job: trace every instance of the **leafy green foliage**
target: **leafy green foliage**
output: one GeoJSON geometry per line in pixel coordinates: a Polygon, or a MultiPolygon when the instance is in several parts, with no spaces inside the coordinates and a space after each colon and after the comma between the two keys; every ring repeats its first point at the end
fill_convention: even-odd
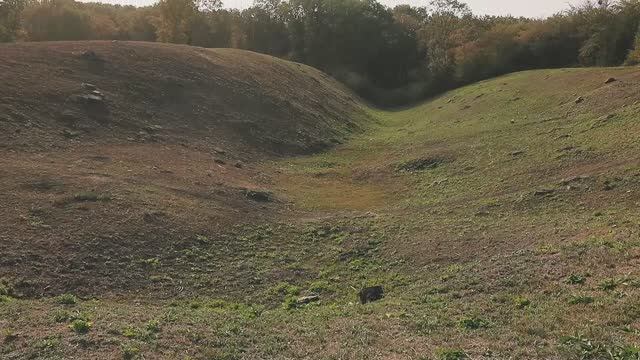
{"type": "Polygon", "coordinates": [[[88,321],[81,319],[75,319],[69,326],[69,328],[76,333],[80,334],[84,334],[88,333],[92,326],[92,323],[88,321]]]}

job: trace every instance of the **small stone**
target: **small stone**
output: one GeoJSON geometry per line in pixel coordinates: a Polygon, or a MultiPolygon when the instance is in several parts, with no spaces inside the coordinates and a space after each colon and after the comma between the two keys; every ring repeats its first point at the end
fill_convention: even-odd
{"type": "Polygon", "coordinates": [[[220,148],[217,148],[217,147],[213,149],[215,153],[220,154],[218,155],[222,155],[226,154],[226,151],[220,148]]]}
{"type": "Polygon", "coordinates": [[[310,303],[319,301],[320,300],[320,296],[316,294],[311,294],[313,295],[305,296],[301,297],[296,300],[296,304],[299,305],[305,305],[310,303]]]}
{"type": "Polygon", "coordinates": [[[584,100],[585,99],[582,96],[578,97],[575,101],[574,100],[575,104],[579,104],[583,102],[584,100]]]}
{"type": "Polygon", "coordinates": [[[243,168],[243,166],[244,166],[242,162],[238,161],[234,164],[234,167],[239,168],[243,168]]]}
{"type": "Polygon", "coordinates": [[[609,84],[617,81],[618,80],[612,77],[611,77],[609,78],[605,81],[605,84],[609,84]]]}
{"type": "Polygon", "coordinates": [[[82,86],[85,89],[89,91],[93,91],[97,90],[97,86],[89,83],[82,83],[81,87],[82,86]]]}

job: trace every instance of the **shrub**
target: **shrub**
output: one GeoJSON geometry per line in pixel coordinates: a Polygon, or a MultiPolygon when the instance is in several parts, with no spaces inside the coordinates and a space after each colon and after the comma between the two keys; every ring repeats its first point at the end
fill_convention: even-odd
{"type": "Polygon", "coordinates": [[[80,319],[76,319],[68,326],[76,333],[81,334],[85,334],[89,331],[92,326],[92,323],[85,320],[80,319]]]}
{"type": "Polygon", "coordinates": [[[63,294],[59,296],[55,299],[56,303],[64,305],[75,305],[77,302],[77,297],[71,294],[63,294]]]}

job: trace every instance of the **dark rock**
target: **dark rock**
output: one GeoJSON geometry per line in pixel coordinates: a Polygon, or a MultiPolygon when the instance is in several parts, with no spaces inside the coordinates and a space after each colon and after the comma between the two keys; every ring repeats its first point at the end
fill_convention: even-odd
{"type": "Polygon", "coordinates": [[[83,90],[84,89],[89,91],[93,91],[97,90],[97,86],[94,85],[89,83],[82,83],[83,90]]]}
{"type": "Polygon", "coordinates": [[[512,152],[511,151],[510,155],[515,157],[518,156],[523,155],[524,153],[524,151],[520,150],[512,152]]]}
{"type": "Polygon", "coordinates": [[[605,81],[605,84],[609,84],[617,81],[618,80],[612,77],[611,77],[609,78],[605,81]]]}
{"type": "Polygon", "coordinates": [[[574,102],[576,103],[574,104],[579,104],[583,102],[584,100],[585,99],[581,96],[577,98],[576,98],[574,102]]]}
{"type": "Polygon", "coordinates": [[[237,168],[243,168],[243,166],[244,166],[242,162],[238,161],[233,165],[237,168]]]}
{"type": "Polygon", "coordinates": [[[265,191],[253,190],[246,189],[242,191],[246,197],[254,201],[259,202],[272,202],[273,200],[273,195],[269,192],[265,191]]]}
{"type": "Polygon", "coordinates": [[[225,165],[227,163],[223,160],[219,159],[214,159],[214,162],[217,164],[221,165],[225,165]]]}
{"type": "Polygon", "coordinates": [[[375,286],[371,287],[363,288],[359,293],[359,297],[361,304],[364,304],[381,300],[384,296],[384,291],[382,286],[375,286]]]}

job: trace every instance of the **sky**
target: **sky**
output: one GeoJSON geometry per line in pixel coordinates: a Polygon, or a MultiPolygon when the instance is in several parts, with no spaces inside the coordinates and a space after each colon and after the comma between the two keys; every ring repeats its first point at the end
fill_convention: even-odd
{"type": "MultiPolygon", "coordinates": [[[[533,17],[537,18],[549,16],[568,8],[570,4],[578,4],[583,0],[466,0],[462,0],[470,6],[475,14],[506,15],[533,17]]],[[[389,6],[393,6],[407,3],[416,6],[423,6],[428,4],[429,0],[377,0],[389,6]]],[[[143,5],[150,5],[158,0],[89,0],[92,1],[100,1],[120,4],[143,5]]],[[[254,0],[223,0],[225,7],[232,8],[246,8],[252,4],[254,0]]]]}

